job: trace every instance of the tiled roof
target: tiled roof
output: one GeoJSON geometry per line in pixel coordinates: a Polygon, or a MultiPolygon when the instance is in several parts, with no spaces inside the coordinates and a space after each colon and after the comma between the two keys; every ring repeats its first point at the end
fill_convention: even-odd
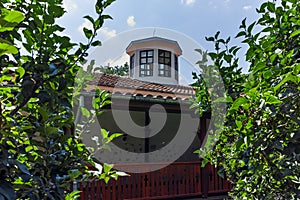
{"type": "Polygon", "coordinates": [[[170,99],[177,100],[175,99],[188,100],[190,97],[195,95],[195,92],[193,88],[189,86],[175,85],[164,85],[156,83],[147,82],[127,77],[121,77],[116,75],[97,73],[92,81],[89,81],[89,87],[85,90],[90,91],[94,90],[94,86],[96,86],[101,90],[106,90],[112,94],[128,96],[140,96],[150,98],[155,98],[170,99]]]}

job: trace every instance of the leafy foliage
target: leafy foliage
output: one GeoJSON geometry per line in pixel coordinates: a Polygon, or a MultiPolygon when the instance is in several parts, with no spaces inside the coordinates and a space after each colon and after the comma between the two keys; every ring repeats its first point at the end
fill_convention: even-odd
{"type": "Polygon", "coordinates": [[[111,67],[109,66],[103,66],[97,67],[93,70],[98,71],[104,73],[117,75],[122,76],[128,76],[129,67],[127,61],[124,65],[111,67]]]}
{"type": "MultiPolygon", "coordinates": [[[[217,165],[223,167],[225,173],[234,186],[231,194],[237,199],[300,199],[300,112],[300,31],[300,2],[293,0],[283,0],[277,5],[273,2],[264,2],[257,11],[261,16],[258,21],[246,26],[246,19],[242,21],[239,32],[236,37],[243,37],[243,43],[249,44],[245,59],[250,63],[249,75],[242,75],[234,58],[235,54],[239,47],[227,47],[228,40],[218,39],[218,33],[214,36],[206,39],[215,43],[216,52],[208,53],[219,69],[228,95],[232,100],[228,100],[228,111],[226,117],[226,124],[222,128],[214,150],[206,154],[205,158],[217,165]],[[261,29],[256,33],[252,32],[257,25],[261,29]],[[225,49],[221,50],[219,44],[224,44],[225,49]],[[224,63],[228,63],[227,67],[224,63]]],[[[204,86],[202,94],[207,96],[198,99],[210,98],[208,91],[204,86]]],[[[206,111],[208,106],[202,108],[197,100],[193,103],[199,106],[199,110],[206,111]]]]}
{"type": "MultiPolygon", "coordinates": [[[[74,126],[74,115],[72,107],[77,102],[73,102],[73,95],[79,95],[74,92],[75,77],[78,71],[82,71],[81,66],[84,62],[89,48],[102,44],[94,38],[106,19],[111,19],[110,15],[104,15],[102,11],[115,0],[97,0],[95,7],[97,17],[84,16],[94,25],[92,29],[83,28],[87,40],[86,43],[72,43],[69,37],[59,34],[65,29],[56,23],[56,19],[62,17],[65,12],[62,6],[62,0],[42,1],[35,0],[27,1],[19,0],[13,1],[5,0],[0,2],[0,94],[1,100],[0,111],[0,199],[63,199],[67,188],[74,179],[86,178],[90,175],[88,165],[95,166],[95,163],[79,137],[83,131],[74,126]],[[18,51],[21,47],[26,53],[22,54],[18,51]]],[[[108,99],[99,97],[94,104],[97,109],[103,105],[109,103],[108,99]]],[[[74,192],[66,197],[68,199],[75,198],[78,193],[74,192]]],[[[105,174],[105,181],[112,174],[117,174],[112,169],[109,175],[105,174]]]]}
{"type": "MultiPolygon", "coordinates": [[[[2,33],[6,31],[10,31],[14,29],[16,25],[17,25],[22,21],[24,20],[24,17],[22,13],[18,11],[11,11],[4,8],[1,8],[0,11],[1,16],[0,17],[1,20],[0,25],[0,33],[2,33]]],[[[0,56],[6,53],[14,53],[14,54],[18,53],[18,49],[7,40],[1,37],[0,40],[0,56]]]]}

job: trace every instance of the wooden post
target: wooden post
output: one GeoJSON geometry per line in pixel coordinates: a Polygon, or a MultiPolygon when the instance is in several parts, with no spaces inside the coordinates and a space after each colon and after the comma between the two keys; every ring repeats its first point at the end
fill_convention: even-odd
{"type": "Polygon", "coordinates": [[[150,122],[149,110],[148,109],[145,113],[145,145],[144,143],[145,147],[144,146],[145,150],[145,161],[146,163],[149,162],[149,154],[148,156],[149,151],[149,147],[150,143],[149,145],[150,140],[149,142],[150,131],[148,126],[150,122]]]}
{"type": "MultiPolygon", "coordinates": [[[[203,197],[207,197],[208,196],[209,184],[209,169],[207,164],[204,168],[201,168],[201,174],[200,178],[201,184],[201,188],[203,196],[203,197]]],[[[206,117],[201,117],[200,120],[200,126],[197,132],[198,137],[200,141],[200,146],[201,146],[205,139],[207,129],[206,124],[206,117]]]]}

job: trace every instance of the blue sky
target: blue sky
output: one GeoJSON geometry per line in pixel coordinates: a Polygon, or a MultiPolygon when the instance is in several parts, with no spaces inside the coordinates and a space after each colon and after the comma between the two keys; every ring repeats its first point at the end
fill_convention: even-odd
{"type": "MultiPolygon", "coordinates": [[[[205,36],[213,36],[217,31],[221,31],[221,36],[226,38],[231,35],[232,39],[238,32],[241,21],[246,17],[248,23],[255,21],[259,17],[254,8],[258,8],[262,1],[256,0],[117,0],[105,10],[105,13],[111,15],[114,19],[106,21],[103,27],[99,32],[97,37],[105,44],[123,34],[127,32],[132,36],[136,29],[153,28],[148,32],[145,33],[141,32],[136,38],[145,37],[150,37],[156,26],[158,31],[154,34],[157,36],[165,35],[163,29],[170,30],[165,33],[168,38],[168,32],[176,31],[196,43],[206,50],[213,50],[213,44],[205,41],[205,36]]],[[[94,0],[64,0],[64,6],[68,13],[58,22],[66,28],[66,34],[70,36],[73,41],[84,41],[83,34],[81,30],[83,26],[91,26],[86,20],[82,18],[85,14],[94,15],[94,0]]],[[[122,62],[127,59],[116,50],[110,46],[109,50],[102,48],[106,53],[111,52],[110,61],[118,59],[122,62]]],[[[240,40],[233,40],[231,44],[239,44],[240,40]]],[[[128,45],[128,41],[123,40],[124,44],[119,46],[128,45]]],[[[239,56],[243,57],[243,50],[239,56]]],[[[241,62],[242,66],[247,64],[241,62]]],[[[122,44],[122,39],[118,41],[122,44]]],[[[187,52],[184,48],[182,52],[187,52]]],[[[194,62],[194,60],[189,60],[189,62],[194,62]]]]}

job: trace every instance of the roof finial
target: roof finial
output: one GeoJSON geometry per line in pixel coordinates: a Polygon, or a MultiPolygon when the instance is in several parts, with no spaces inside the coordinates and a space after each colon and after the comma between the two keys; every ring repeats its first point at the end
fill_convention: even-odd
{"type": "Polygon", "coordinates": [[[154,38],[156,32],[156,28],[154,28],[153,35],[154,38]]]}

